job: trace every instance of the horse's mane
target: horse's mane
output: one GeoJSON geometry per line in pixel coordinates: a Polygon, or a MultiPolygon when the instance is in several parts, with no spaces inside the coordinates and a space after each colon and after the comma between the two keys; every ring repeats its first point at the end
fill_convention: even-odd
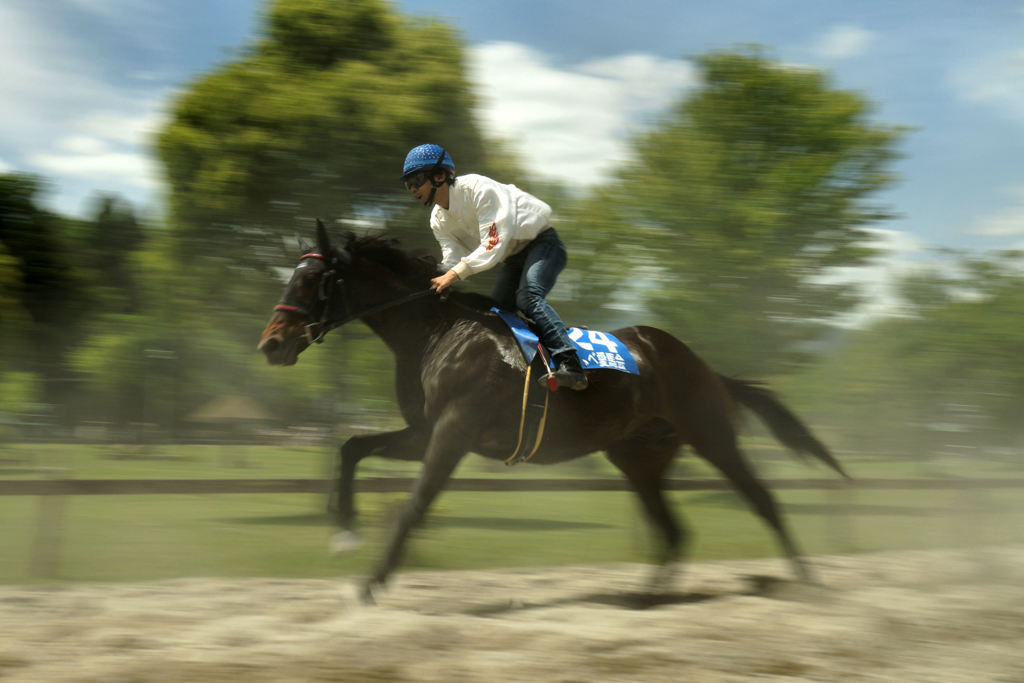
{"type": "MultiPolygon", "coordinates": [[[[424,252],[415,252],[404,249],[398,239],[385,232],[376,232],[363,235],[347,234],[344,248],[353,256],[360,255],[386,267],[404,280],[426,287],[428,281],[441,273],[438,262],[430,255],[424,252]]],[[[495,305],[494,299],[474,292],[452,291],[451,296],[464,305],[476,309],[486,311],[495,305]]]]}
{"type": "Polygon", "coordinates": [[[376,232],[358,236],[352,233],[347,234],[345,249],[354,256],[361,255],[388,268],[403,279],[417,280],[434,278],[439,274],[437,262],[425,253],[414,253],[403,249],[398,239],[383,232],[376,232]]]}

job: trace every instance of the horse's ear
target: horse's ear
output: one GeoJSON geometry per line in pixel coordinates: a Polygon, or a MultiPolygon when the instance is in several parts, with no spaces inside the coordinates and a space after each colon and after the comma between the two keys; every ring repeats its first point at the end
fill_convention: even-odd
{"type": "Polygon", "coordinates": [[[316,221],[317,226],[316,231],[317,243],[320,253],[326,255],[331,253],[331,244],[325,227],[322,221],[318,218],[316,221]]]}
{"type": "Polygon", "coordinates": [[[313,249],[313,245],[301,236],[297,234],[295,236],[297,244],[301,254],[305,254],[310,253],[313,249]]]}

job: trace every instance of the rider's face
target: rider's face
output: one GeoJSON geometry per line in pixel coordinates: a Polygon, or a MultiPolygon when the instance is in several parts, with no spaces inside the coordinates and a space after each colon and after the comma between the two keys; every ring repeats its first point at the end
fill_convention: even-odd
{"type": "MultiPolygon", "coordinates": [[[[420,172],[404,179],[405,185],[417,201],[424,205],[429,205],[433,186],[430,181],[431,177],[429,172],[420,172]]],[[[442,195],[446,195],[447,184],[442,184],[434,195],[434,203],[447,203],[439,201],[442,195]]],[[[445,178],[445,173],[441,172],[434,174],[434,181],[443,181],[445,178]]]]}

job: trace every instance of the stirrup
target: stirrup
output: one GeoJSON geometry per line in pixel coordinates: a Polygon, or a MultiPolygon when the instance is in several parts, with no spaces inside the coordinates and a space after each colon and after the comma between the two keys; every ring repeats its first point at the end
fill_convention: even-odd
{"type": "Polygon", "coordinates": [[[552,393],[558,389],[568,389],[579,391],[586,389],[589,385],[589,381],[586,375],[582,369],[577,371],[567,370],[561,365],[557,370],[549,371],[547,375],[542,376],[538,378],[538,383],[549,388],[552,393]]]}
{"type": "Polygon", "coordinates": [[[554,374],[558,388],[565,388],[577,391],[585,390],[589,385],[589,381],[582,369],[568,368],[560,367],[554,374]]]}

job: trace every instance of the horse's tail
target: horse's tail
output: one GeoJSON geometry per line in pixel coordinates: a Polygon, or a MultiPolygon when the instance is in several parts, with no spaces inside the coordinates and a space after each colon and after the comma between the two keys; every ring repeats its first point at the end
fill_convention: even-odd
{"type": "Polygon", "coordinates": [[[808,454],[825,463],[846,478],[851,478],[827,448],[813,435],[808,427],[778,399],[773,392],[759,384],[719,375],[733,400],[756,413],[779,441],[798,454],[808,454]]]}

